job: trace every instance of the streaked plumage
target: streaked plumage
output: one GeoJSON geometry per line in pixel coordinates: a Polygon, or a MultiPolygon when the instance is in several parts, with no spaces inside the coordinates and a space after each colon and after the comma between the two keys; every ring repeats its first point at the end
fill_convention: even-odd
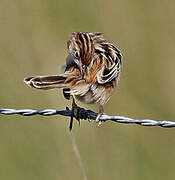
{"type": "Polygon", "coordinates": [[[63,88],[63,92],[66,99],[70,99],[70,97],[74,97],[79,100],[86,103],[100,103],[100,110],[98,120],[103,111],[102,105],[106,103],[109,99],[114,89],[117,85],[120,77],[120,73],[122,61],[122,56],[120,50],[108,41],[104,40],[104,39],[101,33],[91,33],[75,32],[71,34],[71,35],[67,43],[68,52],[68,56],[66,60],[65,72],[61,75],[49,76],[43,76],[31,77],[24,79],[25,83],[32,87],[45,90],[55,88],[63,88]]]}

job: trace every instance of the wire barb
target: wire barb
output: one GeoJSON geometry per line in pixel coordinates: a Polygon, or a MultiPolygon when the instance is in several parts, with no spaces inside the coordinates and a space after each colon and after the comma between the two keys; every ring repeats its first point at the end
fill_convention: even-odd
{"type": "MultiPolygon", "coordinates": [[[[159,121],[148,119],[133,119],[128,117],[120,116],[110,116],[105,114],[100,117],[100,121],[104,121],[102,122],[109,121],[109,120],[114,122],[128,124],[136,124],[144,126],[157,126],[169,128],[171,127],[175,127],[175,122],[169,121],[159,121]]],[[[67,116],[71,117],[72,113],[72,109],[71,111],[67,106],[66,109],[67,110],[61,110],[47,109],[39,110],[25,109],[21,109],[19,110],[6,108],[0,107],[0,114],[9,115],[18,114],[24,116],[40,115],[45,116],[60,115],[67,116]]],[[[90,110],[86,110],[83,108],[79,108],[78,115],[81,120],[95,120],[98,113],[94,112],[90,110]]]]}

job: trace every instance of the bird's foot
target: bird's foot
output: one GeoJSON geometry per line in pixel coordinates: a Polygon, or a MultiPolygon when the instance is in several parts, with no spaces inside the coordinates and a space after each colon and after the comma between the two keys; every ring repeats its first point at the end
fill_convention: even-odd
{"type": "Polygon", "coordinates": [[[71,132],[73,125],[73,118],[75,118],[78,122],[80,126],[80,122],[79,113],[80,107],[76,104],[74,99],[73,98],[72,107],[72,112],[70,122],[69,129],[71,132]]]}
{"type": "Polygon", "coordinates": [[[101,122],[100,117],[104,114],[104,110],[102,105],[100,105],[99,110],[99,112],[97,116],[95,121],[96,121],[97,124],[98,122],[98,126],[99,128],[102,124],[102,120],[101,122]]]}

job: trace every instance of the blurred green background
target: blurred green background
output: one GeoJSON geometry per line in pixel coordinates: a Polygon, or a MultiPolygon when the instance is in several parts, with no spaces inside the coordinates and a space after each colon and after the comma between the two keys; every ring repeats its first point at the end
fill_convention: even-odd
{"type": "MultiPolygon", "coordinates": [[[[0,92],[0,106],[19,109],[24,108],[40,109],[49,108],[64,109],[70,102],[65,100],[60,90],[40,91],[29,88],[23,83],[24,77],[35,75],[52,75],[57,74],[67,55],[66,42],[70,34],[75,31],[103,32],[105,38],[118,46],[123,53],[123,64],[120,85],[109,102],[105,107],[105,113],[113,115],[122,115],[137,118],[149,118],[159,120],[174,120],[175,114],[175,33],[175,1],[171,0],[166,1],[150,0],[145,1],[129,0],[108,1],[102,0],[77,1],[65,0],[12,0],[0,0],[0,75],[1,79],[0,92]]],[[[141,180],[170,180],[175,179],[175,133],[175,129],[165,129],[157,127],[144,127],[133,125],[116,124],[108,121],[99,129],[95,123],[82,122],[80,128],[75,121],[73,131],[88,179],[95,180],[100,179],[141,180]]],[[[44,117],[38,116],[24,117],[15,115],[11,116],[0,115],[0,180],[34,180],[83,179],[82,174],[72,147],[71,136],[65,117],[60,116],[44,117]]],[[[97,111],[97,105],[88,106],[78,103],[82,106],[97,111]]]]}

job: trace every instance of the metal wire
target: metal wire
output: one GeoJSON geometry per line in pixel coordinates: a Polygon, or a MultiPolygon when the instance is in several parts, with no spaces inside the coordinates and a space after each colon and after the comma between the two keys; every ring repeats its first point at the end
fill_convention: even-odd
{"type": "MultiPolygon", "coordinates": [[[[136,124],[144,126],[157,126],[169,128],[171,127],[175,127],[175,122],[169,121],[159,121],[148,119],[133,119],[128,117],[120,116],[110,116],[105,114],[100,117],[100,121],[111,121],[120,123],[131,124],[136,124]]],[[[24,116],[40,115],[45,116],[60,115],[67,116],[71,116],[72,114],[72,112],[67,106],[66,110],[61,110],[47,109],[39,110],[25,109],[21,109],[19,110],[6,108],[0,107],[0,114],[9,115],[18,114],[24,116]]],[[[78,117],[82,120],[95,120],[97,115],[97,113],[90,110],[86,110],[83,108],[79,108],[78,115],[78,117]]]]}

